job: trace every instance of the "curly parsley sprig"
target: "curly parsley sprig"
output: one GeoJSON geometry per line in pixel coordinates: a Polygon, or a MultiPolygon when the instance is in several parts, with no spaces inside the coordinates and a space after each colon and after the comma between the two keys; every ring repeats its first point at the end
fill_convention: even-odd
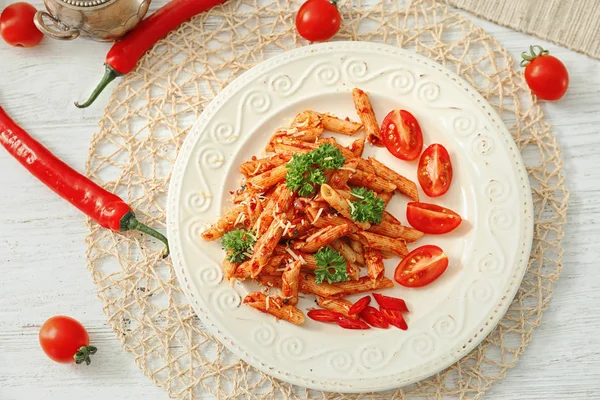
{"type": "Polygon", "coordinates": [[[352,203],[353,207],[351,207],[351,216],[354,221],[361,222],[368,222],[378,224],[382,221],[383,213],[385,206],[384,200],[378,197],[374,191],[361,187],[359,188],[353,188],[351,192],[352,196],[356,199],[352,203]]]}
{"type": "Polygon", "coordinates": [[[227,260],[233,263],[238,263],[242,262],[248,258],[248,254],[251,252],[256,240],[253,232],[241,229],[238,229],[225,233],[222,238],[222,245],[227,252],[227,260]]]}
{"type": "Polygon", "coordinates": [[[314,150],[304,154],[294,154],[291,161],[287,165],[288,171],[286,175],[286,184],[288,188],[296,192],[302,197],[306,197],[312,194],[318,186],[326,183],[324,169],[337,169],[344,165],[345,159],[338,148],[328,143],[326,143],[314,150]]]}
{"type": "Polygon", "coordinates": [[[316,262],[317,268],[315,271],[315,280],[318,285],[325,280],[329,283],[342,282],[347,281],[349,278],[346,261],[339,253],[329,247],[322,247],[314,256],[316,262]]]}

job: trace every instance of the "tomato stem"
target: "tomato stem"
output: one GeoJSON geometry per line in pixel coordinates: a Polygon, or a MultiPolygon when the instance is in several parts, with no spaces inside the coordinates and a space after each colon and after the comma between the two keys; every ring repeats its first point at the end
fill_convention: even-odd
{"type": "Polygon", "coordinates": [[[337,7],[338,0],[330,0],[330,1],[337,9],[338,5],[337,7]]]}
{"type": "Polygon", "coordinates": [[[97,350],[97,347],[89,345],[87,346],[82,346],[74,356],[73,356],[75,360],[76,364],[81,364],[85,362],[86,366],[91,364],[91,357],[89,356],[96,354],[97,350]]]}
{"type": "Polygon", "coordinates": [[[549,54],[549,51],[542,48],[541,46],[537,45],[534,45],[530,46],[530,54],[527,54],[527,52],[523,52],[521,56],[522,56],[522,59],[520,65],[523,67],[527,66],[531,61],[540,56],[547,55],[549,54]]]}

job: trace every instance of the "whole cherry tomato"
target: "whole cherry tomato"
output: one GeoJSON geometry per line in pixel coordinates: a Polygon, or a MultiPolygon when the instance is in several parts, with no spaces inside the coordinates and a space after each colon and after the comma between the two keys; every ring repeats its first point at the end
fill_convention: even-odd
{"type": "Polygon", "coordinates": [[[421,153],[423,145],[423,135],[419,124],[415,117],[410,112],[403,110],[392,110],[384,119],[381,128],[381,134],[386,148],[395,156],[400,159],[409,161],[417,159],[421,153]]]}
{"type": "Polygon", "coordinates": [[[407,287],[421,287],[429,284],[441,276],[447,268],[448,264],[448,259],[442,249],[433,245],[426,245],[418,248],[409,253],[399,264],[396,269],[394,275],[394,279],[401,285],[407,287]]]}
{"type": "Polygon", "coordinates": [[[73,363],[80,364],[84,362],[88,365],[92,362],[90,356],[97,352],[97,347],[89,345],[89,337],[85,328],[76,320],[70,317],[64,316],[56,316],[47,320],[42,326],[39,333],[39,339],[41,347],[47,356],[55,362],[68,364],[73,363]]]}
{"type": "Polygon", "coordinates": [[[296,27],[300,35],[307,40],[314,42],[326,41],[335,35],[339,30],[341,22],[341,16],[334,2],[326,0],[307,0],[300,8],[296,17],[296,27]]]}
{"type": "Polygon", "coordinates": [[[450,232],[459,226],[462,220],[461,216],[449,209],[438,205],[418,202],[409,202],[407,206],[406,216],[409,223],[412,227],[424,233],[431,234],[442,234],[450,232]]]}
{"type": "Polygon", "coordinates": [[[19,47],[33,47],[39,44],[43,38],[43,33],[38,30],[34,23],[34,17],[37,11],[35,7],[25,2],[19,2],[8,6],[2,12],[0,16],[0,35],[9,45],[19,47]]]}
{"type": "Polygon", "coordinates": [[[532,91],[538,98],[552,101],[560,99],[564,95],[568,88],[569,80],[568,71],[562,62],[554,56],[549,55],[549,52],[540,46],[530,46],[530,55],[525,52],[522,55],[522,59],[521,66],[525,66],[525,78],[528,85],[532,91]]]}
{"type": "Polygon", "coordinates": [[[449,154],[445,147],[440,144],[432,144],[422,153],[418,166],[418,180],[426,195],[430,197],[438,197],[443,195],[449,190],[453,175],[453,170],[449,154]]]}

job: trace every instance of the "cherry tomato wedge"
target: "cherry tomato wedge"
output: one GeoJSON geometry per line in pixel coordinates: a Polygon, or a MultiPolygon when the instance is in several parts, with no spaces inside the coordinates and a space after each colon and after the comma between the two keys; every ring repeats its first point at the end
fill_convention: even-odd
{"type": "Polygon", "coordinates": [[[363,321],[359,320],[354,320],[346,318],[345,318],[338,321],[337,322],[339,326],[345,329],[370,329],[369,325],[363,321]]]}
{"type": "Polygon", "coordinates": [[[458,227],[462,221],[461,216],[449,209],[438,205],[418,202],[409,202],[407,206],[406,216],[409,223],[412,227],[424,233],[431,234],[444,234],[450,232],[458,227]]]}
{"type": "Polygon", "coordinates": [[[445,147],[440,144],[432,144],[422,153],[418,166],[418,180],[426,195],[430,197],[438,197],[444,194],[449,190],[453,175],[453,170],[449,154],[445,147]]]}
{"type": "Polygon", "coordinates": [[[390,324],[402,330],[407,330],[408,326],[403,316],[399,310],[387,309],[380,306],[380,311],[383,316],[387,321],[390,324]]]}
{"type": "Polygon", "coordinates": [[[367,306],[360,314],[360,317],[370,325],[374,327],[385,329],[389,328],[389,323],[379,310],[371,306],[367,306]]]}
{"type": "Polygon", "coordinates": [[[448,259],[441,248],[433,245],[426,245],[418,248],[409,253],[399,264],[396,269],[394,275],[394,279],[401,285],[407,287],[421,287],[429,284],[439,278],[447,268],[448,264],[448,259]]]}
{"type": "Polygon", "coordinates": [[[348,312],[349,315],[354,315],[358,314],[368,306],[371,300],[370,296],[364,296],[354,303],[350,308],[348,312]]]}
{"type": "Polygon", "coordinates": [[[88,365],[92,362],[90,356],[96,353],[97,348],[90,345],[89,337],[87,332],[83,325],[73,318],[65,316],[55,316],[44,322],[39,332],[39,339],[42,349],[47,356],[55,362],[68,364],[73,363],[81,364],[82,362],[88,365]]]}
{"type": "Polygon", "coordinates": [[[393,310],[397,310],[401,312],[409,312],[407,305],[403,299],[386,296],[378,293],[372,293],[375,299],[381,308],[384,308],[393,310]]]}
{"type": "Polygon", "coordinates": [[[381,128],[381,132],[385,146],[393,155],[400,159],[409,161],[418,158],[422,150],[423,144],[423,135],[419,124],[415,117],[410,112],[403,110],[392,110],[384,119],[381,128]]]}
{"type": "Polygon", "coordinates": [[[300,8],[296,17],[296,27],[300,35],[307,40],[314,42],[319,42],[328,40],[336,34],[340,28],[341,20],[340,13],[335,4],[327,0],[307,0],[300,8]]]}
{"type": "Polygon", "coordinates": [[[42,40],[44,36],[42,32],[38,30],[34,23],[34,17],[37,11],[35,7],[25,2],[18,2],[5,7],[0,16],[0,35],[9,45],[19,47],[33,47],[39,44],[42,40]]]}
{"type": "Polygon", "coordinates": [[[329,310],[321,309],[312,309],[307,312],[308,317],[316,321],[323,322],[332,322],[336,323],[342,319],[347,318],[340,313],[329,310]]]}

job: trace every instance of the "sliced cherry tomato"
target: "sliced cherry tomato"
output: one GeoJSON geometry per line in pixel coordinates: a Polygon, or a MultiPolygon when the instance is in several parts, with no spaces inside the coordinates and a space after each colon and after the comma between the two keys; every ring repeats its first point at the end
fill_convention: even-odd
{"type": "Polygon", "coordinates": [[[449,209],[438,205],[418,202],[409,202],[407,206],[406,216],[409,223],[412,227],[424,233],[431,234],[444,234],[450,232],[459,226],[462,221],[461,216],[449,209]]]}
{"type": "Polygon", "coordinates": [[[444,194],[449,190],[453,175],[453,170],[449,154],[445,147],[440,144],[432,144],[422,153],[418,166],[418,179],[421,186],[425,193],[430,197],[438,197],[444,194]]]}
{"type": "Polygon", "coordinates": [[[379,310],[371,306],[367,306],[360,314],[360,317],[370,325],[374,327],[385,329],[389,328],[389,323],[379,310]]]}
{"type": "Polygon", "coordinates": [[[375,299],[381,308],[391,309],[393,310],[397,310],[401,312],[409,312],[407,305],[403,299],[386,296],[378,293],[372,293],[375,299]]]}
{"type": "Polygon", "coordinates": [[[419,157],[423,146],[423,135],[419,124],[415,117],[410,112],[403,110],[392,110],[384,119],[381,128],[381,132],[385,146],[396,157],[403,160],[414,160],[419,157]]]}
{"type": "Polygon", "coordinates": [[[523,53],[523,57],[522,66],[526,65],[525,72],[525,78],[528,85],[534,94],[541,99],[553,101],[562,98],[568,89],[569,81],[569,77],[568,72],[565,66],[560,60],[550,54],[540,46],[533,46],[530,48],[531,54],[523,53]]]}
{"type": "Polygon", "coordinates": [[[402,330],[407,330],[408,326],[403,316],[399,310],[387,309],[380,306],[380,311],[383,316],[387,321],[390,324],[402,330]]]}
{"type": "Polygon", "coordinates": [[[396,269],[394,275],[394,279],[401,285],[408,287],[421,287],[429,284],[441,276],[448,266],[448,259],[442,249],[433,245],[426,245],[418,248],[409,253],[399,264],[396,269]]]}
{"type": "Polygon", "coordinates": [[[296,17],[296,27],[300,35],[304,38],[312,42],[319,42],[328,40],[338,32],[341,22],[341,16],[335,4],[327,0],[307,0],[300,8],[296,17]]]}
{"type": "Polygon", "coordinates": [[[350,308],[348,312],[349,315],[356,315],[358,314],[368,306],[371,300],[370,295],[369,297],[368,295],[361,298],[353,304],[350,308]]]}
{"type": "Polygon", "coordinates": [[[58,363],[75,363],[80,364],[84,362],[88,365],[91,363],[90,355],[96,354],[97,348],[89,345],[89,337],[85,328],[76,320],[70,317],[64,316],[56,316],[47,320],[42,326],[39,333],[39,339],[42,349],[49,358],[58,363]]]}
{"type": "Polygon", "coordinates": [[[34,23],[34,17],[37,11],[35,7],[25,2],[18,2],[6,7],[2,12],[0,16],[0,35],[9,45],[19,47],[33,47],[39,44],[44,37],[43,33],[38,30],[34,23]]]}
{"type": "Polygon", "coordinates": [[[345,329],[370,329],[369,325],[363,321],[359,320],[355,320],[347,318],[345,318],[338,321],[337,322],[339,326],[345,329]]]}
{"type": "Polygon", "coordinates": [[[334,322],[336,323],[342,319],[347,318],[343,314],[329,310],[323,309],[314,309],[307,312],[308,317],[316,321],[323,322],[334,322]]]}

